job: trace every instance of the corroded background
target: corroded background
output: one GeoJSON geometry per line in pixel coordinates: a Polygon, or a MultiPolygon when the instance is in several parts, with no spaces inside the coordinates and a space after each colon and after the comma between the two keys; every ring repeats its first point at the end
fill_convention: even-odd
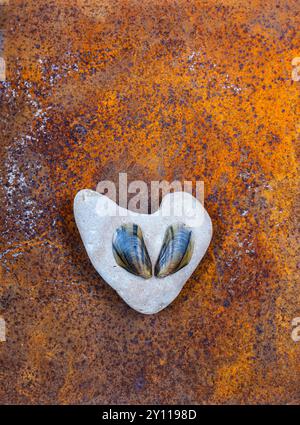
{"type": "Polygon", "coordinates": [[[0,403],[182,403],[290,403],[300,401],[300,344],[291,339],[291,320],[300,315],[299,266],[299,237],[296,200],[299,193],[296,145],[299,128],[299,84],[291,79],[291,60],[300,54],[298,0],[240,1],[236,0],[178,1],[157,0],[11,1],[9,6],[1,8],[1,27],[5,29],[4,55],[7,62],[7,83],[0,84],[1,118],[1,261],[0,314],[7,323],[7,341],[0,343],[0,403]],[[74,223],[72,201],[78,189],[94,187],[102,179],[118,180],[118,172],[127,172],[130,180],[205,180],[206,206],[214,225],[213,240],[205,258],[174,303],[156,316],[143,316],[130,309],[97,274],[88,260],[74,223]]]}

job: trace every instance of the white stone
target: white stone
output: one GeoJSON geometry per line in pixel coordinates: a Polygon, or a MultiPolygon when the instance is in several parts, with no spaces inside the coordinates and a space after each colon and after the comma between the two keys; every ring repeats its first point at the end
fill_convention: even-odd
{"type": "Polygon", "coordinates": [[[94,191],[86,189],[77,193],[74,202],[74,213],[76,222],[87,253],[94,267],[102,277],[120,296],[128,305],[139,312],[146,314],[157,313],[169,305],[177,296],[203,257],[210,243],[212,235],[212,225],[210,217],[200,202],[187,192],[178,192],[167,194],[163,199],[159,210],[152,214],[140,214],[120,207],[106,196],[94,191]],[[188,265],[177,272],[164,278],[153,277],[146,279],[134,275],[117,265],[113,255],[112,246],[112,240],[115,230],[124,223],[135,223],[141,227],[145,243],[154,267],[162,245],[165,232],[168,226],[175,223],[184,223],[191,228],[194,236],[194,248],[192,257],[188,265]]]}

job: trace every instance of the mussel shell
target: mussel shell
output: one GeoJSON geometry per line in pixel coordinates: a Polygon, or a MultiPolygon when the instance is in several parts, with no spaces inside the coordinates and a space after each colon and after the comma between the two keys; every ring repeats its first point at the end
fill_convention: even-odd
{"type": "Polygon", "coordinates": [[[192,230],[183,224],[176,224],[168,227],[165,233],[163,244],[157,261],[156,263],[154,272],[156,277],[163,278],[175,273],[184,267],[190,262],[193,252],[194,244],[192,230]]]}
{"type": "Polygon", "coordinates": [[[113,255],[118,265],[133,274],[141,277],[148,280],[152,275],[152,264],[146,247],[144,241],[141,228],[137,225],[132,223],[120,226],[114,233],[112,244],[113,255]]]}

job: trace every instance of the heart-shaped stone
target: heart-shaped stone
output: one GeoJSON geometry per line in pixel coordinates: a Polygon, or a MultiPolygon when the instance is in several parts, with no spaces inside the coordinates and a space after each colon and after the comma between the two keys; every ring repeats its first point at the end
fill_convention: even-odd
{"type": "Polygon", "coordinates": [[[94,267],[102,277],[120,296],[128,305],[139,312],[146,314],[156,313],[168,306],[176,297],[203,257],[210,243],[212,235],[212,225],[210,217],[200,202],[190,194],[186,192],[169,193],[163,199],[159,210],[152,214],[140,214],[120,207],[106,196],[94,191],[86,189],[77,193],[74,202],[74,212],[76,223],[88,255],[94,267]],[[117,230],[122,226],[136,224],[140,230],[153,267],[157,262],[165,240],[166,231],[172,226],[182,225],[191,230],[193,241],[193,248],[187,262],[181,269],[165,277],[156,277],[154,270],[150,278],[144,278],[129,272],[118,264],[114,255],[112,243],[117,230]]]}

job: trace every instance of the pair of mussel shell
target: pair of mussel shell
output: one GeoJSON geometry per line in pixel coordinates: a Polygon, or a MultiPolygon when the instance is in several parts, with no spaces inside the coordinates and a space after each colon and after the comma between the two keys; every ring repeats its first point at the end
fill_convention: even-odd
{"type": "MultiPolygon", "coordinates": [[[[152,278],[152,264],[143,237],[142,230],[138,225],[129,223],[121,226],[115,232],[113,237],[112,248],[114,257],[118,265],[133,274],[146,279],[152,278]]],[[[194,244],[192,232],[188,227],[183,224],[176,224],[168,227],[165,233],[163,243],[156,263],[154,269],[154,275],[158,278],[163,278],[175,273],[184,267],[190,262],[193,252],[194,244]]]]}

